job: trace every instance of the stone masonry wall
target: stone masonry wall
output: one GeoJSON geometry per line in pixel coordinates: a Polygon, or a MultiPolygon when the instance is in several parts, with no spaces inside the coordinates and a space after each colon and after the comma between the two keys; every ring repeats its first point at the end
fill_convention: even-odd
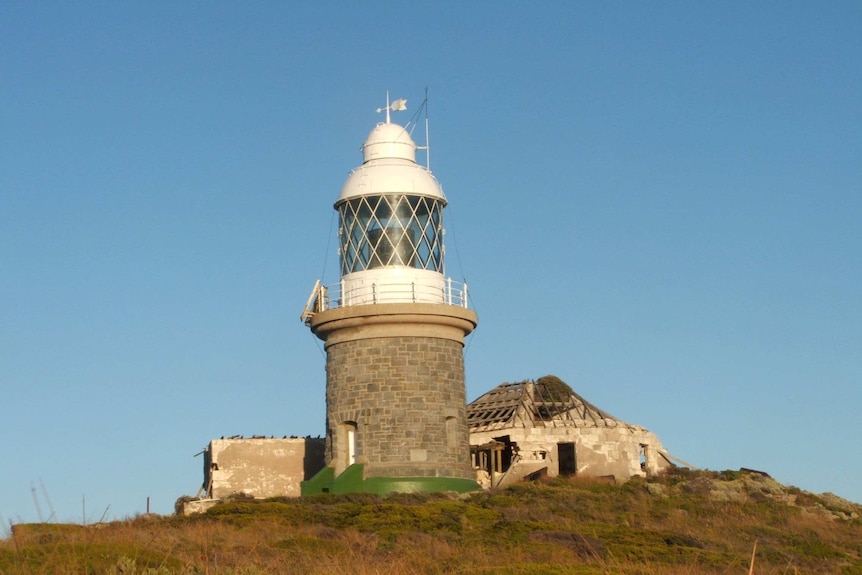
{"type": "Polygon", "coordinates": [[[348,430],[355,425],[355,462],[365,464],[365,477],[444,477],[474,479],[469,457],[462,343],[447,339],[428,337],[401,336],[361,339],[332,345],[327,348],[327,432],[326,461],[340,473],[348,464],[348,430]]]}
{"type": "Polygon", "coordinates": [[[481,445],[498,437],[507,436],[510,441],[516,444],[522,462],[543,461],[547,463],[549,476],[556,476],[559,471],[558,443],[570,442],[575,444],[577,474],[594,477],[612,475],[620,480],[626,480],[632,476],[657,473],[671,465],[660,454],[664,449],[657,436],[645,429],[623,425],[606,426],[569,426],[542,428],[511,428],[503,430],[477,432],[471,433],[470,440],[473,445],[481,445]],[[645,450],[645,469],[641,468],[641,452],[642,446],[645,450]]]}

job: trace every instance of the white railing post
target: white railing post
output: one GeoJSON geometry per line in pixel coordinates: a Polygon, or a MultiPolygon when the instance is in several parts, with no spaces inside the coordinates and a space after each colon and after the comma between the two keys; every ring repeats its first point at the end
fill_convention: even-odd
{"type": "Polygon", "coordinates": [[[466,281],[463,285],[462,296],[463,300],[462,302],[462,306],[466,308],[468,307],[467,286],[466,281]]]}

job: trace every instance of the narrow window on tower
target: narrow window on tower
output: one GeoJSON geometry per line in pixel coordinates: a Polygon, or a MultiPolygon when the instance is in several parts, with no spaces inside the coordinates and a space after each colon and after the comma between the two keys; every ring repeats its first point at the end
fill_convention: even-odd
{"type": "Polygon", "coordinates": [[[451,449],[458,449],[457,419],[453,416],[448,416],[445,421],[447,443],[447,447],[451,449]]]}
{"type": "Polygon", "coordinates": [[[356,440],[357,424],[354,422],[346,422],[342,425],[343,431],[343,448],[342,453],[344,468],[348,467],[356,462],[356,440]]]}

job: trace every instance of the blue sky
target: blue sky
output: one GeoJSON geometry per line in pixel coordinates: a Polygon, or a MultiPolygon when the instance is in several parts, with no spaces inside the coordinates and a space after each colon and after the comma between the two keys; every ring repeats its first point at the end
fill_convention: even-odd
{"type": "Polygon", "coordinates": [[[0,356],[0,512],[4,523],[37,520],[52,508],[60,522],[121,518],[146,510],[170,513],[178,496],[195,493],[202,480],[201,448],[220,435],[318,435],[324,432],[324,353],[298,316],[316,279],[338,280],[333,203],[389,90],[414,112],[429,88],[433,171],[447,192],[447,274],[468,281],[480,322],[465,351],[469,400],[500,383],[555,373],[595,405],[657,433],[669,452],[702,468],[762,468],[784,483],[862,501],[859,407],[862,403],[862,6],[858,2],[802,3],[420,3],[6,2],[0,4],[0,356]]]}

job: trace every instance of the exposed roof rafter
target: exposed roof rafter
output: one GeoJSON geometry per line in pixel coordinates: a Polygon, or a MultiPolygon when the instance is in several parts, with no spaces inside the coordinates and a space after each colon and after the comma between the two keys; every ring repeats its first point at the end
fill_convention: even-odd
{"type": "Polygon", "coordinates": [[[562,392],[559,387],[552,387],[541,381],[526,380],[521,382],[501,384],[470,403],[467,407],[467,421],[471,431],[487,431],[515,427],[626,427],[633,430],[642,428],[621,421],[590,403],[573,391],[562,392]]]}

